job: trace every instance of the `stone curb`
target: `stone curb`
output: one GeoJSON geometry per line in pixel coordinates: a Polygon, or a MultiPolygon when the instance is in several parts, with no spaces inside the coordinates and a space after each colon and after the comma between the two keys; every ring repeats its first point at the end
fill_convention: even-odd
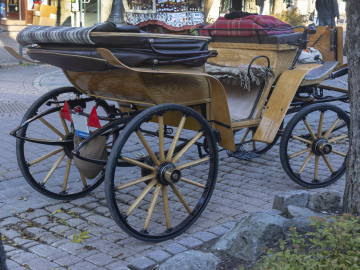
{"type": "Polygon", "coordinates": [[[215,239],[219,238],[231,229],[231,227],[227,228],[222,226],[217,226],[210,229],[194,235],[190,237],[182,239],[179,243],[169,245],[160,250],[153,252],[145,256],[139,257],[131,261],[128,265],[129,269],[136,270],[153,270],[158,268],[160,263],[173,257],[178,254],[202,245],[215,239]],[[160,257],[154,257],[158,255],[160,257]]]}

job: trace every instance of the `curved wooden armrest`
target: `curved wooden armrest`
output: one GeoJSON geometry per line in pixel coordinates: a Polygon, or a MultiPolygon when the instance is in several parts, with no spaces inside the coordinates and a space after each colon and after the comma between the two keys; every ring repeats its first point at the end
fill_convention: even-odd
{"type": "Polygon", "coordinates": [[[32,61],[27,59],[23,57],[18,53],[11,47],[8,46],[4,46],[4,47],[12,56],[21,61],[23,61],[36,64],[42,64],[42,62],[36,61],[32,61]]]}

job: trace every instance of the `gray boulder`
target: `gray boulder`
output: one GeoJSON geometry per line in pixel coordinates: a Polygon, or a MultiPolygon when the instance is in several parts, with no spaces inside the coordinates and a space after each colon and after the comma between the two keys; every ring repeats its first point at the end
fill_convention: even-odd
{"type": "Polygon", "coordinates": [[[287,216],[289,219],[284,222],[284,229],[287,229],[286,230],[291,227],[296,227],[297,231],[304,232],[308,232],[314,230],[314,228],[309,225],[313,222],[309,219],[313,216],[317,216],[318,214],[305,207],[301,207],[290,205],[289,205],[286,212],[287,216]]]}
{"type": "Polygon", "coordinates": [[[167,260],[159,266],[159,270],[180,270],[178,269],[187,270],[216,270],[217,267],[221,260],[211,253],[205,253],[200,251],[196,251],[192,250],[193,251],[187,251],[178,254],[171,258],[167,260]]]}
{"type": "Polygon", "coordinates": [[[280,216],[267,213],[253,213],[237,222],[231,230],[218,240],[218,241],[213,247],[214,250],[222,250],[234,257],[249,261],[255,261],[262,253],[261,248],[281,238],[285,237],[283,226],[286,219],[280,216]]]}
{"type": "Polygon", "coordinates": [[[273,209],[277,209],[283,213],[285,213],[287,209],[287,206],[291,205],[303,207],[307,207],[306,206],[308,202],[308,192],[306,191],[300,190],[298,191],[286,192],[280,193],[276,195],[275,196],[273,204],[273,209]]]}
{"type": "Polygon", "coordinates": [[[288,218],[301,217],[309,218],[312,216],[316,216],[317,214],[311,210],[305,207],[300,207],[292,205],[289,205],[287,208],[286,213],[288,218]]]}
{"type": "Polygon", "coordinates": [[[309,208],[313,210],[318,210],[329,211],[340,208],[341,206],[341,196],[342,196],[340,192],[335,190],[320,190],[318,191],[313,191],[309,193],[308,205],[308,209],[309,208]]]}

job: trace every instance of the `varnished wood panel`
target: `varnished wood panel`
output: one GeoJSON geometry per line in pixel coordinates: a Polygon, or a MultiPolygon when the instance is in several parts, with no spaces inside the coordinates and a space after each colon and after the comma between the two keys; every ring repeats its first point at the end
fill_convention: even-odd
{"type": "Polygon", "coordinates": [[[261,120],[262,119],[246,119],[248,120],[237,121],[233,121],[232,124],[233,129],[236,130],[242,129],[248,127],[253,127],[258,126],[261,120]]]}
{"type": "Polygon", "coordinates": [[[311,70],[321,66],[316,64],[309,64],[305,65],[298,66],[293,70],[288,70],[283,73],[278,80],[265,108],[259,125],[253,138],[253,140],[262,142],[271,143],[275,137],[280,126],[293,98],[305,75],[311,70]]]}
{"type": "MultiPolygon", "coordinates": [[[[211,44],[210,49],[218,50],[218,56],[213,58],[209,58],[207,62],[223,66],[238,67],[242,66],[247,65],[256,57],[260,55],[264,55],[269,57],[271,66],[273,69],[274,67],[276,56],[276,51],[251,50],[238,49],[230,48],[221,48],[215,47],[211,44]]],[[[266,66],[269,64],[265,58],[259,58],[254,64],[262,66],[266,66]]]]}
{"type": "Polygon", "coordinates": [[[197,75],[168,74],[155,74],[143,73],[139,76],[141,76],[144,82],[148,89],[157,100],[161,103],[183,103],[192,102],[197,100],[201,100],[210,98],[210,90],[208,82],[206,77],[197,75]]]}
{"type": "Polygon", "coordinates": [[[297,48],[298,47],[290,45],[284,44],[278,44],[280,45],[272,44],[266,44],[246,43],[229,43],[217,42],[214,42],[210,43],[210,47],[223,48],[241,49],[250,50],[269,50],[273,51],[292,50],[296,50],[297,48]]]}
{"type": "MultiPolygon", "coordinates": [[[[165,67],[159,68],[154,70],[147,68],[135,68],[129,67],[120,62],[110,51],[106,49],[101,48],[97,49],[104,59],[112,65],[119,68],[119,70],[126,70],[131,71],[136,74],[141,74],[142,77],[145,73],[150,75],[161,74],[168,74],[197,75],[206,77],[208,81],[208,86],[211,90],[210,94],[211,102],[210,108],[211,112],[206,113],[212,117],[206,120],[215,120],[225,124],[229,126],[229,128],[225,127],[222,125],[211,123],[212,127],[217,129],[221,132],[222,141],[218,144],[225,148],[230,150],[235,151],[235,146],[229,111],[226,96],[225,91],[221,83],[214,77],[202,72],[202,69],[182,68],[173,69],[165,67]]],[[[198,104],[205,102],[203,101],[198,101],[198,104]]],[[[194,92],[200,89],[193,89],[194,92]]]]}
{"type": "Polygon", "coordinates": [[[213,117],[213,119],[218,121],[229,126],[229,128],[223,126],[212,122],[212,127],[220,131],[222,141],[218,144],[222,147],[235,152],[235,145],[233,133],[227,99],[225,91],[221,83],[215,78],[209,76],[208,79],[210,83],[211,87],[211,110],[213,117]]]}
{"type": "Polygon", "coordinates": [[[69,80],[77,89],[85,94],[92,96],[96,96],[109,99],[122,100],[150,104],[156,104],[151,96],[149,96],[146,91],[141,80],[139,79],[138,74],[128,70],[122,69],[117,69],[113,70],[109,70],[100,72],[81,72],[63,71],[69,80]]]}
{"type": "MultiPolygon", "coordinates": [[[[321,52],[324,61],[335,61],[335,51],[331,51],[330,48],[330,27],[324,34],[314,47],[314,48],[319,50],[321,52]]],[[[338,30],[338,57],[337,61],[339,61],[339,67],[343,66],[343,28],[341,27],[336,27],[338,30]]],[[[308,46],[310,47],[313,46],[314,42],[319,38],[326,28],[326,26],[319,26],[318,25],[316,34],[312,35],[311,34],[309,38],[309,42],[308,46]]],[[[302,32],[302,30],[298,28],[299,29],[295,29],[295,31],[300,32],[302,32]]]]}

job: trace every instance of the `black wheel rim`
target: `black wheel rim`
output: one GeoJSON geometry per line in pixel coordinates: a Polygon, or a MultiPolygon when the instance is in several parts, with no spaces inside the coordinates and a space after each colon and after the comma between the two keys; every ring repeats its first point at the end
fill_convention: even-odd
{"type": "Polygon", "coordinates": [[[216,143],[210,127],[206,120],[195,111],[183,106],[172,104],[164,104],[147,109],[130,122],[114,145],[105,174],[106,183],[105,187],[107,203],[114,219],[120,227],[132,236],[144,241],[159,242],[172,238],[186,230],[201,214],[209,200],[215,186],[218,164],[218,159],[216,143]],[[155,128],[161,126],[161,118],[166,120],[170,113],[181,118],[185,115],[185,126],[182,130],[172,119],[173,136],[176,137],[177,131],[181,129],[181,135],[173,154],[171,156],[168,150],[176,139],[164,137],[164,152],[159,144],[162,139],[158,137],[155,128]],[[118,157],[127,160],[132,157],[145,164],[156,167],[152,175],[138,166],[127,168],[117,166],[118,157]],[[197,144],[203,141],[204,136],[207,141],[210,154],[202,160],[198,158],[196,143],[183,153],[181,151],[194,137],[197,144]],[[181,156],[174,164],[174,169],[180,168],[181,174],[181,180],[175,184],[159,176],[160,171],[171,171],[173,160],[181,156]],[[149,161],[147,157],[151,156],[136,132],[140,132],[152,149],[151,150],[158,161],[153,163],[149,161]],[[187,130],[186,123],[196,123],[196,130],[187,130]],[[150,178],[142,181],[138,179],[145,176],[150,178]],[[143,192],[147,192],[147,189],[151,190],[143,197],[143,192]],[[146,122],[150,119],[156,122],[146,122]],[[138,181],[138,184],[129,185],[138,181]],[[188,166],[185,164],[193,164],[193,166],[188,166]],[[200,130],[204,135],[199,135],[200,130]],[[138,156],[133,154],[138,152],[138,156]],[[154,210],[150,208],[154,205],[154,210]],[[201,167],[201,171],[197,169],[201,167]]]}

